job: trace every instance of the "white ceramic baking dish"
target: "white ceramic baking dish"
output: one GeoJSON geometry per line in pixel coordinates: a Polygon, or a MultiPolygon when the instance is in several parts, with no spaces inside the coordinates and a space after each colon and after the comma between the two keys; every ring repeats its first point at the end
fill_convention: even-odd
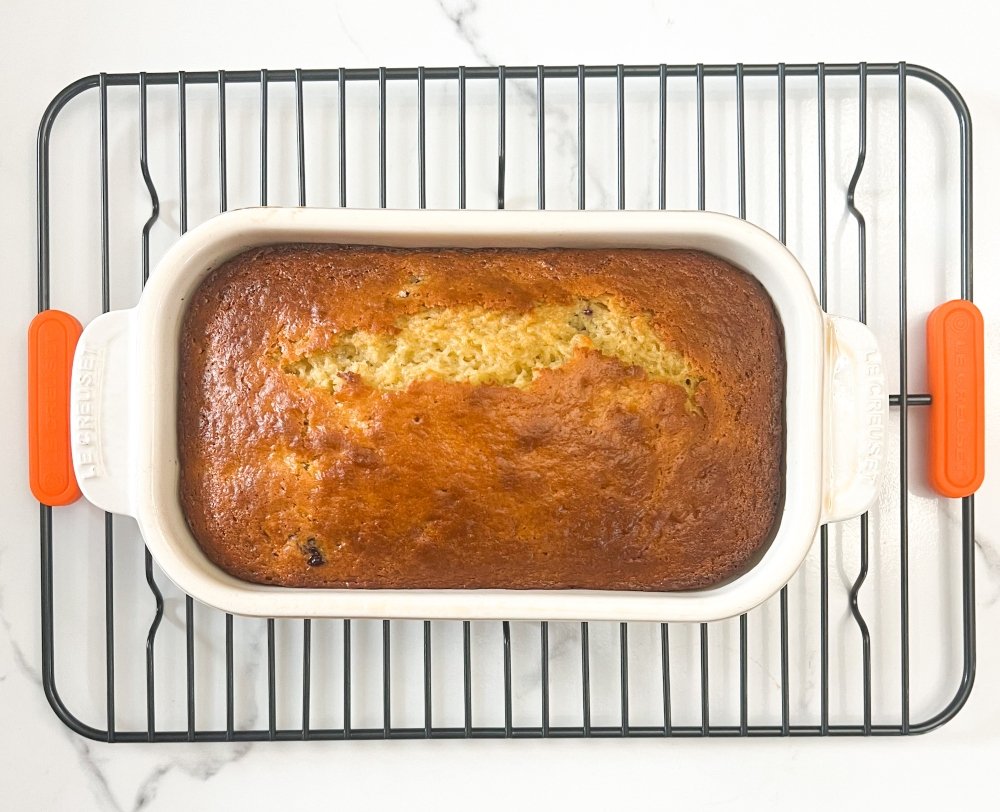
{"type": "Polygon", "coordinates": [[[707,212],[404,211],[297,208],[255,208],[222,214],[187,234],[162,258],[135,308],[104,314],[86,327],[74,357],[71,400],[73,462],[82,492],[98,508],[135,517],[154,560],[177,586],[195,599],[232,613],[276,617],[334,617],[592,620],[708,621],[740,614],[763,602],[787,582],[804,559],[820,524],[854,517],[865,511],[876,497],[884,461],[883,434],[889,405],[878,347],[872,333],[860,322],[823,315],[805,272],[787,249],[764,231],[735,218],[707,212]],[[326,590],[254,585],[231,577],[207,560],[188,528],[179,503],[176,422],[179,331],[188,298],[209,271],[251,246],[291,242],[366,244],[405,247],[624,247],[700,249],[724,258],[758,278],[772,297],[783,325],[787,361],[784,501],[776,536],[759,561],[743,575],[720,586],[699,591],[655,593],[581,590],[326,590]]]}

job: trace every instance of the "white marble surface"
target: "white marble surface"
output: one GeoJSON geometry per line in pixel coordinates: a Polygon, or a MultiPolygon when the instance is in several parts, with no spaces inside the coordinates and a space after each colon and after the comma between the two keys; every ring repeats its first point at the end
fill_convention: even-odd
{"type": "MultiPolygon", "coordinates": [[[[975,808],[991,808],[1000,746],[1000,649],[995,632],[1000,613],[998,477],[990,474],[978,503],[979,668],[976,688],[967,708],[946,728],[917,740],[480,742],[108,746],[84,740],[67,731],[53,716],[40,689],[37,508],[26,491],[24,438],[24,329],[35,305],[34,134],[43,106],[69,80],[97,71],[442,64],[537,64],[856,60],[907,60],[935,67],[954,81],[971,105],[976,131],[976,297],[987,316],[987,341],[995,356],[1000,347],[1000,286],[993,271],[1000,259],[1000,245],[991,226],[1000,212],[991,188],[1000,166],[993,145],[1000,127],[996,82],[986,71],[998,14],[972,2],[891,4],[845,3],[820,18],[804,4],[562,3],[411,2],[388,8],[359,3],[173,3],[153,8],[125,2],[66,5],[6,0],[0,26],[0,67],[20,80],[0,84],[0,175],[5,295],[0,303],[10,354],[8,395],[0,401],[0,416],[10,428],[0,440],[7,463],[0,472],[6,529],[0,540],[0,804],[9,809],[133,809],[302,807],[308,803],[499,808],[575,802],[587,807],[662,806],[666,801],[716,808],[835,808],[864,797],[861,808],[894,807],[904,799],[923,808],[966,800],[975,808]]],[[[993,377],[989,382],[991,456],[996,460],[1000,395],[993,377]]],[[[103,640],[78,639],[72,647],[101,661],[103,640]]],[[[243,703],[244,724],[262,724],[260,698],[243,703]]],[[[83,612],[101,598],[99,585],[80,597],[83,612]]],[[[559,174],[551,175],[549,195],[562,195],[559,174]]],[[[241,638],[247,646],[260,645],[259,629],[241,638]]],[[[160,650],[160,661],[183,656],[183,650],[160,650]]],[[[606,194],[598,176],[589,187],[595,197],[606,194]]],[[[936,562],[930,554],[915,564],[931,570],[936,562]]],[[[168,620],[183,607],[168,601],[168,620]]],[[[532,205],[530,186],[521,205],[532,205]]]]}

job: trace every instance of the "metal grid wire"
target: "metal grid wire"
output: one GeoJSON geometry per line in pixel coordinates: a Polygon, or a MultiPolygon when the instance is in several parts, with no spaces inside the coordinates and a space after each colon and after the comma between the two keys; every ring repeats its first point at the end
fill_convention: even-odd
{"type": "Polygon", "coordinates": [[[307,205],[307,189],[306,112],[312,87],[330,91],[315,105],[337,122],[327,167],[335,176],[336,197],[326,202],[348,206],[350,100],[360,88],[375,89],[378,207],[389,206],[390,125],[395,88],[406,88],[414,122],[416,206],[427,207],[429,178],[439,170],[428,144],[428,91],[448,88],[456,129],[452,165],[459,209],[470,203],[470,128],[495,120],[494,205],[509,204],[512,161],[508,110],[511,85],[534,109],[534,155],[519,147],[536,165],[535,207],[544,209],[553,183],[546,164],[553,109],[559,108],[560,126],[575,137],[576,207],[588,207],[588,150],[599,122],[588,116],[588,94],[603,95],[613,116],[614,183],[604,203],[626,209],[628,87],[643,81],[654,112],[646,164],[659,209],[683,207],[669,196],[668,129],[680,117],[693,134],[689,208],[705,209],[716,151],[706,139],[706,107],[724,111],[734,141],[724,147],[734,172],[720,181],[740,217],[748,217],[748,198],[760,193],[778,202],[769,227],[785,243],[790,211],[804,206],[800,190],[789,193],[789,82],[796,81],[796,107],[812,111],[815,136],[816,285],[824,309],[832,285],[845,283],[829,260],[828,205],[828,86],[836,80],[840,101],[857,109],[856,160],[843,203],[856,229],[856,316],[868,319],[870,230],[855,198],[868,153],[870,84],[877,79],[895,96],[897,304],[888,314],[899,326],[898,393],[890,397],[897,419],[898,466],[892,478],[899,506],[882,514],[898,545],[892,600],[899,600],[891,650],[899,656],[889,692],[898,697],[889,716],[873,712],[873,642],[860,599],[869,572],[870,518],[857,521],[858,565],[842,595],[831,583],[834,528],[820,529],[817,567],[804,575],[818,582],[817,604],[806,609],[789,601],[789,586],[776,595],[777,616],[757,633],[748,615],[719,624],[495,624],[500,635],[488,636],[479,623],[426,621],[417,624],[415,657],[397,654],[402,623],[341,620],[247,621],[197,606],[198,623],[222,630],[204,645],[223,664],[212,678],[219,701],[212,723],[203,722],[196,689],[196,604],[185,595],[169,625],[183,635],[183,676],[168,680],[169,704],[182,706],[185,723],[164,727],[157,715],[165,701],[156,659],[162,648],[166,584],[147,551],[134,577],[120,566],[123,526],[110,514],[103,516],[103,589],[59,574],[59,559],[91,539],[73,539],[47,507],[40,507],[43,682],[47,697],[61,720],[81,735],[110,742],[483,737],[901,735],[930,731],[957,714],[971,690],[975,667],[973,498],[962,499],[959,518],[938,539],[958,554],[956,587],[940,599],[960,620],[960,645],[948,650],[959,683],[940,690],[926,715],[911,720],[910,463],[914,419],[931,398],[908,386],[907,90],[916,82],[943,98],[958,116],[957,195],[939,206],[954,209],[959,260],[954,266],[962,297],[971,298],[971,120],[959,93],[939,74],[910,64],[858,64],[417,68],[100,74],[76,81],[57,96],[43,115],[38,138],[38,307],[45,310],[59,288],[50,285],[53,243],[62,240],[49,200],[55,170],[50,154],[53,126],[77,96],[98,110],[98,152],[78,160],[99,173],[100,267],[81,271],[66,286],[100,287],[100,310],[112,307],[113,218],[109,212],[116,187],[108,172],[118,147],[109,144],[109,117],[127,113],[108,98],[121,87],[138,97],[138,165],[151,211],[141,227],[141,281],[150,273],[151,242],[164,213],[149,162],[150,137],[176,139],[176,235],[187,230],[193,204],[229,209],[232,175],[253,170],[231,158],[233,139],[259,148],[256,204],[272,203],[277,171],[272,167],[275,93],[293,91],[281,116],[294,118],[291,173],[298,205],[307,205]],[[60,673],[62,691],[81,681],[90,706],[72,709],[56,686],[57,606],[78,590],[99,604],[104,623],[85,623],[89,649],[103,650],[101,667],[60,673]],[[217,183],[190,183],[189,108],[194,92],[214,93],[217,183]],[[831,675],[847,647],[832,641],[831,594],[849,608],[860,652],[860,692],[833,711],[831,675]],[[776,115],[776,172],[768,188],[749,171],[747,108],[752,105],[776,115]],[[334,677],[326,663],[315,663],[315,634],[338,634],[337,725],[316,724],[315,688],[334,677]],[[236,658],[249,658],[266,668],[266,715],[241,723],[236,658]],[[818,667],[818,683],[809,689],[814,714],[793,712],[794,646],[809,624],[816,635],[799,646],[818,667]],[[753,645],[761,640],[777,649],[775,704],[754,710],[753,645]],[[554,717],[553,703],[569,694],[552,672],[550,634],[573,639],[573,655],[559,659],[561,673],[575,661],[571,706],[554,717]],[[597,670],[618,676],[611,692],[618,719],[595,718],[593,690],[597,670]],[[232,124],[226,97],[254,92],[260,130],[232,124]],[[537,671],[538,693],[529,692],[534,710],[521,722],[517,664],[526,658],[537,671]],[[175,96],[176,119],[150,122],[148,96],[165,85],[175,96]],[[444,714],[435,680],[445,668],[461,700],[457,713],[444,714]],[[235,628],[250,622],[263,624],[261,648],[243,652],[235,628]],[[297,724],[278,724],[282,692],[290,686],[299,717],[297,724]],[[287,635],[301,664],[293,679],[281,680],[287,635]],[[144,724],[122,708],[126,687],[143,698],[144,724]],[[478,719],[480,680],[494,685],[488,721],[478,719]],[[145,646],[120,632],[128,617],[143,618],[145,646]],[[659,703],[655,720],[629,706],[638,693],[659,703]],[[144,663],[144,680],[116,686],[116,678],[135,663],[144,663]],[[417,701],[394,705],[399,680],[418,689],[417,701]],[[376,695],[380,715],[358,711],[359,694],[376,695]],[[718,710],[719,683],[732,699],[732,712],[718,710]],[[719,660],[710,639],[724,637],[732,643],[719,660]],[[439,641],[448,635],[459,655],[445,658],[439,641]],[[149,594],[124,581],[142,576],[149,594]],[[479,657],[481,645],[498,646],[489,658],[479,657]],[[638,637],[649,649],[638,662],[638,637]],[[605,642],[592,651],[594,634],[605,642]],[[521,648],[511,640],[528,635],[521,648]]]}

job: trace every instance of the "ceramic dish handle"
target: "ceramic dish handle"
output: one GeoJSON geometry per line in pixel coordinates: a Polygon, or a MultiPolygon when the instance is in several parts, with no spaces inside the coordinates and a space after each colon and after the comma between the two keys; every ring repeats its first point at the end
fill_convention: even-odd
{"type": "Polygon", "coordinates": [[[133,310],[118,310],[101,315],[84,329],[73,359],[70,396],[70,444],[74,471],[82,493],[92,503],[108,512],[132,514],[129,443],[130,438],[128,373],[133,341],[133,310]]]}
{"type": "Polygon", "coordinates": [[[825,478],[822,523],[846,520],[860,515],[868,510],[877,497],[885,463],[885,435],[888,416],[888,392],[881,356],[875,336],[867,326],[856,320],[826,315],[827,325],[827,386],[824,457],[825,478]]]}

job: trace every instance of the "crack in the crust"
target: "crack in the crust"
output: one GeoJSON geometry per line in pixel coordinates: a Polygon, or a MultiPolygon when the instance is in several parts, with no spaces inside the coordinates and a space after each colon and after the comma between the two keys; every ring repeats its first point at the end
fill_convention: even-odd
{"type": "Polygon", "coordinates": [[[458,383],[528,388],[544,371],[557,369],[571,361],[581,351],[595,351],[628,367],[644,370],[650,379],[678,385],[687,393],[690,411],[698,411],[693,397],[702,378],[688,358],[665,344],[646,316],[631,314],[605,299],[582,299],[570,304],[542,304],[524,312],[493,311],[478,306],[459,308],[427,308],[399,319],[393,332],[371,333],[358,330],[343,332],[332,345],[284,364],[282,370],[300,378],[305,385],[336,392],[353,378],[382,391],[403,391],[416,381],[435,380],[458,383]]]}

